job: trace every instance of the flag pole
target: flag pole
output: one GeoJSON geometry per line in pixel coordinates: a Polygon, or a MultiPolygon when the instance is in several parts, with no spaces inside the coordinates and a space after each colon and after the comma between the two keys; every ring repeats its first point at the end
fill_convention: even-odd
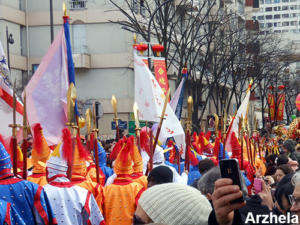
{"type": "Polygon", "coordinates": [[[139,152],[141,153],[141,149],[140,134],[140,130],[141,130],[139,122],[139,110],[138,106],[136,102],[134,102],[133,109],[135,121],[135,125],[136,139],[139,152]]]}
{"type": "Polygon", "coordinates": [[[98,146],[98,137],[99,129],[97,129],[96,124],[96,109],[95,104],[94,102],[93,109],[93,124],[94,140],[94,155],[95,157],[96,169],[97,183],[100,184],[99,171],[99,163],[98,146]]]}
{"type": "Polygon", "coordinates": [[[165,117],[165,113],[167,106],[168,101],[170,94],[170,89],[169,89],[166,96],[165,95],[165,100],[162,112],[156,134],[154,141],[153,150],[152,149],[153,154],[154,154],[156,146],[158,141],[158,137],[159,137],[163,121],[165,119],[164,115],[165,117]]]}
{"type": "Polygon", "coordinates": [[[72,178],[72,174],[74,159],[74,153],[76,142],[76,133],[77,127],[74,122],[75,120],[74,116],[75,114],[75,103],[77,96],[76,89],[73,82],[69,86],[67,94],[67,99],[68,115],[68,121],[66,124],[67,128],[68,127],[72,134],[72,150],[71,165],[69,165],[68,172],[68,179],[70,179],[72,178]]]}
{"type": "Polygon", "coordinates": [[[23,127],[22,125],[23,133],[23,143],[22,147],[23,159],[23,179],[26,180],[27,180],[27,154],[28,144],[27,139],[28,135],[27,130],[28,130],[27,119],[27,105],[26,92],[24,92],[24,105],[23,110],[24,108],[23,115],[23,127]]]}
{"type": "Polygon", "coordinates": [[[190,132],[192,123],[192,116],[193,104],[193,100],[192,96],[189,96],[188,99],[188,108],[187,106],[188,114],[186,126],[186,144],[185,161],[185,170],[188,170],[189,172],[190,163],[189,154],[191,142],[190,132]]]}
{"type": "Polygon", "coordinates": [[[14,176],[17,176],[17,153],[18,155],[17,147],[17,129],[19,126],[16,122],[16,80],[14,81],[13,92],[13,123],[8,126],[12,128],[12,137],[11,142],[12,140],[12,150],[13,166],[13,170],[14,176]]]}
{"type": "Polygon", "coordinates": [[[116,124],[116,141],[118,142],[120,140],[119,125],[118,120],[119,120],[118,116],[117,107],[117,100],[115,96],[113,95],[112,94],[111,102],[113,109],[114,113],[114,117],[113,121],[114,120],[116,124]]]}

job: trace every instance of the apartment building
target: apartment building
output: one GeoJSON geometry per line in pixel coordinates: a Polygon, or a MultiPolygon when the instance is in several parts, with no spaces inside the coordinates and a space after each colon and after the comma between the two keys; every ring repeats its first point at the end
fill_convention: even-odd
{"type": "MultiPolygon", "coordinates": [[[[119,113],[118,117],[123,121],[129,122],[132,118],[132,107],[134,99],[134,78],[132,58],[132,54],[133,34],[123,29],[119,25],[112,22],[122,19],[125,19],[123,15],[115,9],[109,0],[66,0],[68,12],[70,19],[70,30],[75,68],[79,106],[83,109],[82,113],[84,114],[84,109],[88,106],[95,100],[101,103],[102,118],[99,121],[100,133],[110,135],[115,134],[111,127],[111,123],[113,120],[113,111],[110,103],[110,99],[113,94],[118,98],[118,109],[119,113]]],[[[11,73],[12,80],[16,79],[18,84],[18,89],[20,93],[38,66],[50,45],[50,6],[48,0],[0,0],[0,39],[5,50],[7,52],[6,26],[8,31],[8,37],[14,38],[13,44],[9,44],[9,49],[11,73]]],[[[243,0],[226,0],[225,2],[229,10],[236,10],[240,16],[239,21],[241,25],[245,24],[245,5],[247,5],[246,10],[248,15],[253,4],[243,0]]],[[[54,38],[63,25],[63,18],[62,0],[53,0],[53,8],[54,38]]],[[[132,0],[135,5],[137,14],[143,14],[143,0],[132,0]]],[[[169,83],[172,93],[175,89],[175,82],[170,78],[169,83]]]]}
{"type": "Polygon", "coordinates": [[[294,33],[296,34],[300,32],[300,0],[260,0],[260,10],[254,15],[253,19],[258,20],[260,24],[260,28],[262,31],[278,33],[294,33]]]}

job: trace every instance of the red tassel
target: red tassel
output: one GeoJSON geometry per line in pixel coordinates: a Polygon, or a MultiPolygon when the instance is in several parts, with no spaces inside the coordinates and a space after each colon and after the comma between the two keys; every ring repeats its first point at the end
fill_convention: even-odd
{"type": "Polygon", "coordinates": [[[140,133],[140,136],[141,148],[145,150],[150,157],[150,151],[149,138],[150,138],[146,130],[142,130],[140,133]]]}
{"type": "Polygon", "coordinates": [[[79,151],[79,155],[80,159],[83,159],[87,160],[89,156],[89,154],[85,147],[83,145],[80,138],[79,134],[78,133],[76,137],[78,150],[79,151]]]}
{"type": "Polygon", "coordinates": [[[36,123],[33,128],[34,135],[33,136],[34,140],[32,141],[34,141],[33,146],[36,151],[40,154],[42,152],[43,144],[42,132],[42,128],[40,124],[41,123],[36,123]]]}
{"type": "Polygon", "coordinates": [[[72,139],[70,130],[68,128],[64,128],[62,131],[63,143],[63,157],[70,165],[72,162],[72,156],[73,152],[72,147],[72,139]]]}
{"type": "Polygon", "coordinates": [[[209,142],[211,135],[211,131],[208,131],[205,136],[205,137],[209,142]]]}
{"type": "Polygon", "coordinates": [[[199,146],[200,143],[200,147],[197,148],[199,148],[199,152],[198,152],[201,156],[205,147],[204,144],[204,135],[199,135],[198,144],[197,146],[199,146]]]}
{"type": "Polygon", "coordinates": [[[117,157],[123,145],[124,141],[123,139],[120,139],[115,145],[112,150],[110,156],[110,160],[115,160],[117,157]]]}
{"type": "Polygon", "coordinates": [[[194,166],[198,165],[199,161],[198,163],[198,160],[194,154],[190,151],[188,151],[189,158],[191,162],[192,166],[194,166]]]}
{"type": "Polygon", "coordinates": [[[4,139],[2,135],[0,133],[0,141],[6,150],[6,151],[10,150],[7,148],[7,144],[4,139]]]}
{"type": "Polygon", "coordinates": [[[130,138],[126,140],[128,141],[127,142],[123,150],[119,153],[120,155],[120,160],[123,165],[127,165],[126,164],[128,161],[129,154],[131,154],[131,149],[133,146],[132,139],[130,138]]]}
{"type": "Polygon", "coordinates": [[[218,160],[219,156],[220,143],[220,139],[218,136],[215,141],[214,150],[213,148],[213,153],[215,157],[216,160],[218,160]]]}
{"type": "Polygon", "coordinates": [[[238,160],[241,165],[241,151],[242,151],[240,143],[238,141],[237,136],[236,138],[234,131],[231,136],[230,145],[231,143],[232,153],[232,158],[234,158],[238,159],[238,160]]]}
{"type": "Polygon", "coordinates": [[[93,132],[90,134],[90,140],[89,147],[90,145],[90,150],[93,151],[95,147],[94,144],[94,137],[95,139],[94,135],[95,136],[93,132]]]}
{"type": "Polygon", "coordinates": [[[197,139],[198,137],[196,132],[194,132],[193,135],[193,141],[196,142],[197,142],[197,139]]]}
{"type": "Polygon", "coordinates": [[[7,151],[11,158],[11,162],[13,162],[13,139],[11,136],[9,144],[9,149],[8,147],[7,151]]]}

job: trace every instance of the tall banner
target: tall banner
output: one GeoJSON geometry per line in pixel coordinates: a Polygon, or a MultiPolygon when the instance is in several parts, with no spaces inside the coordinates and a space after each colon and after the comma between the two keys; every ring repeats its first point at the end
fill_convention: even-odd
{"type": "Polygon", "coordinates": [[[277,100],[278,104],[277,111],[277,120],[278,120],[282,121],[283,119],[284,114],[285,100],[285,94],[278,94],[278,98],[277,100]]]}
{"type": "Polygon", "coordinates": [[[67,121],[67,93],[69,84],[68,73],[68,67],[67,50],[64,32],[64,29],[62,28],[53,42],[45,56],[43,58],[37,70],[29,82],[25,90],[27,97],[27,113],[28,121],[31,127],[36,123],[40,123],[42,126],[44,135],[49,145],[55,145],[59,143],[61,136],[61,130],[64,128],[67,121]]]}
{"type": "Polygon", "coordinates": [[[167,71],[166,67],[165,60],[164,58],[156,58],[152,61],[154,62],[154,67],[155,75],[156,79],[159,84],[165,95],[166,96],[169,88],[167,75],[167,71]]]}
{"type": "Polygon", "coordinates": [[[273,121],[275,116],[275,99],[273,94],[268,94],[268,99],[269,111],[270,115],[269,115],[271,120],[273,121]]]}
{"type": "Polygon", "coordinates": [[[146,57],[141,57],[142,60],[146,65],[148,68],[149,66],[148,58],[146,57]]]}
{"type": "Polygon", "coordinates": [[[282,121],[283,119],[284,114],[285,100],[285,94],[278,94],[277,99],[277,103],[275,103],[275,98],[273,94],[269,94],[268,97],[268,102],[270,113],[270,118],[273,122],[275,118],[275,111],[276,109],[275,104],[277,105],[276,120],[282,121]]]}

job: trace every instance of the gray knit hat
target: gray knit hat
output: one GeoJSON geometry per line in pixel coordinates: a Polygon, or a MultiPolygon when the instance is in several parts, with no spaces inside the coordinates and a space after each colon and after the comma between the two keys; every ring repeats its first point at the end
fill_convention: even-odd
{"type": "Polygon", "coordinates": [[[156,185],[148,189],[144,192],[139,200],[139,204],[154,223],[161,223],[169,225],[204,225],[208,224],[208,218],[210,213],[212,209],[210,204],[206,197],[201,194],[197,189],[190,187],[186,185],[174,183],[168,183],[166,184],[156,185]]]}

